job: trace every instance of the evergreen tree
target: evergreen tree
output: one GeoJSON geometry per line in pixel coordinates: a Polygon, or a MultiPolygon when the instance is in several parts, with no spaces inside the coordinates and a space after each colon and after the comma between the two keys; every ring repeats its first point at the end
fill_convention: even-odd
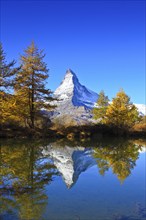
{"type": "Polygon", "coordinates": [[[0,43],[0,91],[1,93],[4,89],[5,88],[9,87],[7,86],[12,86],[12,81],[10,80],[13,75],[14,77],[15,72],[16,74],[16,69],[11,69],[14,67],[15,63],[14,59],[12,62],[11,62],[7,64],[6,61],[6,59],[4,51],[2,45],[2,43],[0,43]]]}
{"type": "Polygon", "coordinates": [[[130,102],[130,97],[123,91],[125,90],[120,90],[117,94],[115,98],[113,98],[112,103],[108,106],[106,114],[106,123],[109,124],[122,128],[128,128],[132,126],[139,118],[139,114],[137,109],[135,105],[130,102]]]}
{"type": "Polygon", "coordinates": [[[42,108],[49,109],[53,108],[53,106],[49,103],[54,99],[50,96],[52,92],[48,89],[46,89],[46,81],[49,77],[46,63],[43,60],[45,56],[43,52],[43,50],[39,50],[35,45],[33,41],[30,46],[26,49],[24,55],[21,56],[21,71],[19,71],[17,75],[16,80],[15,90],[19,106],[19,113],[22,117],[26,118],[28,122],[30,127],[33,128],[35,127],[35,122],[36,118],[40,115],[40,111],[42,108]]]}
{"type": "Polygon", "coordinates": [[[99,119],[101,121],[99,122],[104,122],[105,120],[106,112],[108,104],[109,101],[108,96],[106,96],[103,90],[99,93],[99,95],[96,105],[98,106],[93,109],[93,114],[95,119],[99,119]]]}

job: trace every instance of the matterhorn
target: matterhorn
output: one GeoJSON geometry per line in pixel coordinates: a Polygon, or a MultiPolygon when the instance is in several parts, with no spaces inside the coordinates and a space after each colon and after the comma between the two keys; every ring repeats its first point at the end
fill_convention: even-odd
{"type": "Polygon", "coordinates": [[[55,97],[57,97],[62,103],[66,102],[70,102],[73,106],[83,106],[86,108],[90,108],[90,109],[94,107],[94,103],[96,102],[98,98],[98,94],[86,88],[85,86],[81,85],[75,73],[70,69],[69,68],[66,72],[65,76],[59,87],[58,87],[54,93],[55,97]]]}
{"type": "Polygon", "coordinates": [[[59,87],[55,90],[54,95],[54,97],[58,100],[53,104],[57,105],[57,106],[54,111],[51,118],[55,120],[60,123],[62,122],[64,123],[68,123],[76,125],[77,124],[86,124],[92,121],[93,121],[92,116],[92,110],[98,98],[98,94],[85,87],[84,85],[81,85],[75,73],[70,69],[69,68],[66,72],[65,76],[59,87]]]}

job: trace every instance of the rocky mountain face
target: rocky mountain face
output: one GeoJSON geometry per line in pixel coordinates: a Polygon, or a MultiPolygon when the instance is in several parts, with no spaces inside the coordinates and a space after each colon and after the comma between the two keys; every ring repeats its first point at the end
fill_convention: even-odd
{"type": "Polygon", "coordinates": [[[94,107],[94,103],[96,102],[98,98],[98,94],[86,88],[85,86],[81,85],[76,75],[73,71],[69,69],[67,71],[63,80],[59,87],[58,87],[54,93],[55,97],[62,101],[59,102],[71,102],[73,106],[78,106],[76,107],[83,106],[86,108],[92,108],[94,107]]]}
{"type": "Polygon", "coordinates": [[[94,105],[98,98],[98,94],[86,88],[85,86],[81,85],[76,75],[71,69],[67,70],[64,78],[59,87],[55,90],[54,95],[58,100],[59,101],[52,103],[57,105],[57,107],[53,113],[51,117],[56,119],[54,120],[58,120],[61,124],[62,120],[64,122],[68,121],[68,123],[77,124],[84,124],[88,123],[93,120],[92,119],[92,113],[91,111],[94,106],[94,105]]]}

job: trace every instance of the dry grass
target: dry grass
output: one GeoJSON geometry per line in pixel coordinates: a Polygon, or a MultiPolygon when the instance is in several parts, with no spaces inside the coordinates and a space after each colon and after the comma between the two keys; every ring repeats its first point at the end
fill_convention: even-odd
{"type": "Polygon", "coordinates": [[[142,132],[146,132],[146,123],[138,123],[140,124],[135,124],[132,129],[133,131],[142,132]]]}

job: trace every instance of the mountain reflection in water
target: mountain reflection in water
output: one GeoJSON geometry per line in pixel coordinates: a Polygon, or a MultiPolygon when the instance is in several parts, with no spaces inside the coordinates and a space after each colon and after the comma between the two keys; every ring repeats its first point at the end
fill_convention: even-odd
{"type": "MultiPolygon", "coordinates": [[[[0,148],[0,167],[1,165],[0,174],[1,175],[0,182],[0,191],[1,195],[0,200],[1,210],[0,217],[4,220],[8,219],[37,220],[48,219],[44,215],[48,203],[49,197],[45,190],[45,187],[53,183],[56,177],[61,175],[63,180],[68,188],[74,187],[78,180],[81,173],[86,171],[93,166],[97,167],[97,171],[101,176],[106,175],[106,172],[112,169],[112,173],[116,176],[121,183],[129,176],[136,165],[136,161],[138,160],[140,152],[145,150],[143,143],[139,142],[120,139],[120,140],[111,139],[113,140],[101,140],[83,143],[74,143],[67,141],[58,141],[49,143],[46,141],[4,141],[0,148]]],[[[118,216],[117,219],[131,219],[126,217],[123,218],[118,216]]],[[[145,209],[143,212],[145,218],[145,209]]]]}
{"type": "Polygon", "coordinates": [[[80,174],[85,171],[90,167],[96,164],[96,162],[92,156],[92,154],[93,150],[89,148],[85,148],[80,146],[72,147],[70,147],[66,145],[62,147],[59,145],[55,143],[56,144],[52,144],[48,145],[47,149],[43,152],[44,154],[45,155],[50,157],[53,161],[55,166],[62,176],[63,179],[67,187],[70,188],[74,185],[77,180],[80,174]]]}

